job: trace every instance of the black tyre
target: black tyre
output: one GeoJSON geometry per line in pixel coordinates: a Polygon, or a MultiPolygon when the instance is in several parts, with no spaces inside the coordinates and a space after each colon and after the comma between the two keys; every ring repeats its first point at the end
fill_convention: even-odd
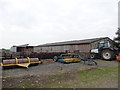
{"type": "Polygon", "coordinates": [[[91,58],[94,59],[98,58],[97,57],[97,55],[95,54],[91,54],[91,58]]]}
{"type": "Polygon", "coordinates": [[[58,61],[58,57],[56,56],[54,56],[53,61],[57,62],[58,61]]]}
{"type": "Polygon", "coordinates": [[[103,50],[101,53],[101,58],[105,60],[111,60],[115,58],[115,55],[113,51],[109,50],[103,50]]]}

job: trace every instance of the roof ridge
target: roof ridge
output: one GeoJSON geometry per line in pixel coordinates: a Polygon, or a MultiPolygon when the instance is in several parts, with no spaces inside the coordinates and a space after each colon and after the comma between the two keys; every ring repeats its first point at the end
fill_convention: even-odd
{"type": "Polygon", "coordinates": [[[82,43],[90,43],[100,39],[109,38],[109,37],[100,37],[100,38],[82,39],[82,40],[63,41],[64,42],[46,43],[46,44],[38,45],[38,46],[49,46],[49,45],[58,45],[59,44],[61,45],[61,44],[64,45],[68,43],[68,44],[75,44],[79,42],[79,43],[82,42],[82,43]],[[77,42],[77,41],[79,41],[77,42]],[[85,42],[86,41],[86,42],[85,42]]]}

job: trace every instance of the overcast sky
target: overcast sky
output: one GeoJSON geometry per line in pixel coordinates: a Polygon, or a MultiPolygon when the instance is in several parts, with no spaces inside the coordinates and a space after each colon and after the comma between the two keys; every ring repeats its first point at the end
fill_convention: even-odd
{"type": "Polygon", "coordinates": [[[110,37],[112,40],[115,36],[115,32],[117,31],[118,25],[118,1],[120,0],[0,0],[0,38],[0,48],[9,48],[14,45],[20,45],[24,44],[37,45],[48,43],[65,41],[76,40],[77,40],[100,37],[110,37]]]}

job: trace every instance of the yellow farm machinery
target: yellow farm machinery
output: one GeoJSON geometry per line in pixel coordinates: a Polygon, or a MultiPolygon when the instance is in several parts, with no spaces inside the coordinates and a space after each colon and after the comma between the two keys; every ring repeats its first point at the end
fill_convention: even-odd
{"type": "Polygon", "coordinates": [[[28,65],[35,64],[39,64],[43,62],[39,61],[39,59],[37,58],[31,58],[27,57],[27,58],[18,59],[18,58],[13,59],[3,60],[0,65],[0,66],[4,67],[11,66],[19,66],[28,68],[30,66],[28,65]]]}

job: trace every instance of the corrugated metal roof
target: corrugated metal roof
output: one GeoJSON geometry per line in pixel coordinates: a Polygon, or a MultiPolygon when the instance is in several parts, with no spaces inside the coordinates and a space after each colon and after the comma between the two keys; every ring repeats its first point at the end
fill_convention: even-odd
{"type": "Polygon", "coordinates": [[[26,44],[17,46],[14,45],[13,47],[34,47],[32,46],[27,46],[30,44],[26,44]]]}
{"type": "Polygon", "coordinates": [[[109,38],[107,37],[103,37],[101,38],[95,38],[91,39],[77,40],[70,41],[60,42],[54,43],[50,43],[39,45],[36,47],[43,46],[53,46],[64,45],[68,45],[81,44],[88,44],[99,40],[109,38]]]}

